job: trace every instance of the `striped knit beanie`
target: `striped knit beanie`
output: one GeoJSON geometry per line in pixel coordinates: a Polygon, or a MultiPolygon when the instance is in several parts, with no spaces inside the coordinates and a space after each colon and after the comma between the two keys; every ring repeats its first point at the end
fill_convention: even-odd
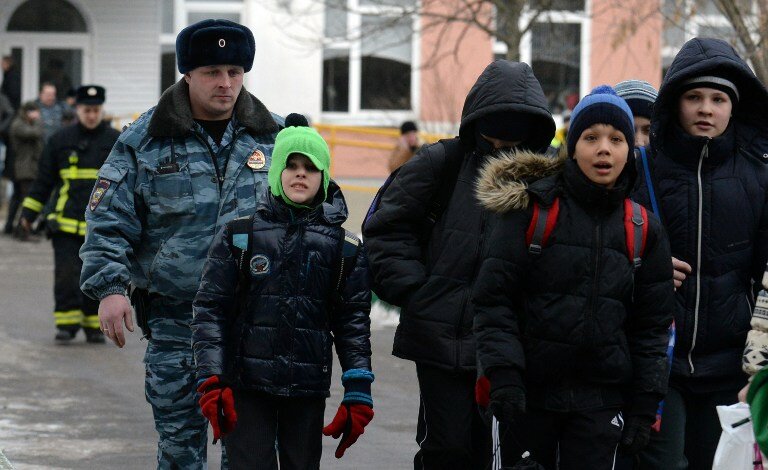
{"type": "Polygon", "coordinates": [[[634,141],[634,121],[631,109],[623,99],[617,96],[616,92],[609,85],[601,85],[593,89],[591,93],[584,97],[573,110],[567,138],[568,154],[570,158],[574,157],[576,144],[584,130],[595,124],[608,124],[621,131],[632,150],[634,141]]]}
{"type": "Polygon", "coordinates": [[[641,116],[650,119],[652,114],[652,107],[658,96],[658,91],[648,82],[641,80],[626,80],[617,84],[614,88],[617,94],[626,101],[632,111],[633,116],[641,116]]]}

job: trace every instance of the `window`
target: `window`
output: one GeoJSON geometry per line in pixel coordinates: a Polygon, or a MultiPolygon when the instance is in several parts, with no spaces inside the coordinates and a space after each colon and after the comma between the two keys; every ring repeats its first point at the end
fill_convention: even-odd
{"type": "Polygon", "coordinates": [[[17,8],[9,21],[7,31],[58,32],[87,32],[86,22],[77,9],[67,1],[61,0],[28,0],[17,8]]]}
{"type": "Polygon", "coordinates": [[[531,10],[540,10],[545,9],[551,11],[569,11],[576,12],[583,11],[585,6],[585,0],[532,0],[528,3],[531,10]]]}
{"type": "Polygon", "coordinates": [[[160,60],[160,93],[176,82],[179,76],[177,72],[175,49],[176,35],[186,26],[205,19],[225,19],[240,23],[242,18],[244,6],[242,0],[209,0],[205,1],[191,0],[161,0],[158,5],[161,23],[160,43],[161,47],[160,60]]]}
{"type": "Polygon", "coordinates": [[[324,30],[327,43],[323,52],[323,93],[322,108],[324,112],[345,113],[351,114],[408,111],[413,109],[413,55],[414,45],[413,18],[408,14],[415,6],[415,0],[331,0],[326,3],[324,30]]]}
{"type": "MultiPolygon", "coordinates": [[[[662,62],[666,69],[685,42],[695,37],[711,37],[721,39],[730,43],[742,57],[745,57],[745,50],[738,37],[733,27],[725,16],[721,14],[713,0],[702,0],[695,2],[691,0],[663,0],[664,24],[662,55],[662,62]]],[[[735,0],[736,5],[743,14],[744,24],[754,35],[758,33],[759,26],[755,13],[757,9],[757,0],[735,0]]]]}
{"type": "Polygon", "coordinates": [[[542,87],[552,113],[559,114],[568,109],[573,109],[578,102],[580,94],[581,24],[565,23],[536,23],[531,30],[531,66],[542,87]]]}
{"type": "Polygon", "coordinates": [[[361,41],[361,84],[360,97],[361,109],[406,110],[411,109],[411,44],[412,28],[409,18],[399,19],[393,24],[393,20],[376,16],[362,16],[362,31],[367,31],[361,41]]]}
{"type": "MultiPolygon", "coordinates": [[[[587,20],[585,0],[530,0],[527,9],[523,11],[520,21],[522,25],[527,25],[533,15],[537,14],[536,22],[520,40],[520,60],[530,64],[542,87],[552,113],[559,114],[574,107],[578,103],[579,97],[587,91],[582,89],[582,69],[589,61],[581,47],[584,27],[587,20]],[[546,7],[550,7],[545,11],[539,10],[546,7]]],[[[507,53],[507,45],[496,39],[493,49],[495,58],[505,58],[507,53]]],[[[497,28],[508,28],[503,18],[496,18],[497,28]]]]}
{"type": "Polygon", "coordinates": [[[349,109],[349,55],[347,51],[330,49],[323,52],[323,94],[322,107],[323,111],[342,112],[347,112],[349,109]]]}

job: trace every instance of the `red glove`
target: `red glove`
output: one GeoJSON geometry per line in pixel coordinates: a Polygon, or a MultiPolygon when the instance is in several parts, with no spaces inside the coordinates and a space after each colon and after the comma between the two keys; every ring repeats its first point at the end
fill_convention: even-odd
{"type": "Polygon", "coordinates": [[[346,404],[342,403],[338,409],[336,416],[330,424],[323,428],[323,434],[326,436],[331,436],[336,439],[341,435],[341,439],[335,453],[335,458],[341,458],[344,454],[345,450],[355,443],[359,437],[364,433],[364,429],[372,419],[374,415],[374,411],[370,406],[362,404],[346,404]]]}
{"type": "Polygon", "coordinates": [[[199,386],[197,391],[203,394],[199,401],[202,414],[209,420],[214,434],[213,445],[220,439],[233,431],[237,422],[233,393],[231,388],[223,383],[218,376],[212,376],[199,386]]]}
{"type": "Polygon", "coordinates": [[[477,379],[475,387],[475,400],[477,404],[483,408],[488,408],[490,401],[490,383],[486,376],[482,375],[477,379]]]}

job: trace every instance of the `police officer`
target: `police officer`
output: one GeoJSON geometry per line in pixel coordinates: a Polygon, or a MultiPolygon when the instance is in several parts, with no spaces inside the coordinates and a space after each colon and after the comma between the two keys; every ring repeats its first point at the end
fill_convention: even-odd
{"type": "Polygon", "coordinates": [[[80,254],[84,262],[80,285],[85,293],[100,301],[99,318],[104,333],[120,348],[125,344],[124,327],[133,332],[131,309],[126,295],[130,283],[138,322],[149,339],[145,356],[146,371],[145,384],[147,401],[151,404],[159,437],[157,459],[159,468],[201,469],[206,467],[207,424],[198,408],[191,336],[192,304],[201,276],[201,270],[213,237],[228,220],[252,214],[267,185],[267,172],[276,134],[284,123],[243,87],[244,74],[251,69],[255,48],[254,36],[247,27],[225,20],[204,20],[181,30],[176,41],[178,67],[184,78],[164,92],[157,106],[146,112],[124,131],[101,170],[86,210],[88,236],[80,254]]]}
{"type": "Polygon", "coordinates": [[[46,217],[46,230],[52,240],[54,251],[54,268],[55,272],[54,293],[55,300],[54,317],[57,330],[55,338],[60,344],[71,341],[82,326],[88,343],[104,343],[104,337],[99,327],[97,302],[82,295],[78,281],[82,263],[78,255],[86,233],[84,210],[99,170],[120,133],[103,120],[103,104],[105,100],[105,89],[97,85],[87,85],[77,88],[76,105],[77,123],[66,127],[53,134],[45,146],[39,163],[38,174],[27,197],[23,200],[20,221],[20,230],[28,235],[32,223],[42,211],[52,193],[54,194],[53,209],[46,217]]]}

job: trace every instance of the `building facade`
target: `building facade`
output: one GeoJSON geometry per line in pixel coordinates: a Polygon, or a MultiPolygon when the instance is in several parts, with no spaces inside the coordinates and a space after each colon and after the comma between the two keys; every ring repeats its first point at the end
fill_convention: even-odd
{"type": "MultiPolygon", "coordinates": [[[[483,68],[493,59],[507,56],[509,46],[493,37],[499,16],[489,3],[473,13],[485,27],[473,26],[471,21],[439,22],[461,11],[466,2],[458,0],[86,0],[5,0],[0,13],[0,53],[13,55],[21,70],[23,99],[34,99],[41,81],[56,82],[62,95],[71,87],[90,82],[102,84],[108,89],[107,112],[127,119],[155,104],[162,91],[180,78],[175,65],[174,38],[183,27],[205,18],[226,18],[250,26],[256,39],[255,64],[246,79],[246,87],[276,113],[301,112],[324,124],[383,127],[396,127],[404,120],[417,120],[429,133],[456,133],[465,95],[483,68]]],[[[696,35],[713,35],[733,39],[732,29],[709,0],[546,0],[547,11],[538,9],[543,0],[531,0],[519,15],[519,27],[527,30],[519,40],[519,59],[530,64],[539,79],[555,116],[570,108],[594,86],[635,77],[659,86],[664,69],[684,41],[696,35]],[[685,20],[672,21],[683,8],[685,20]]]]}

